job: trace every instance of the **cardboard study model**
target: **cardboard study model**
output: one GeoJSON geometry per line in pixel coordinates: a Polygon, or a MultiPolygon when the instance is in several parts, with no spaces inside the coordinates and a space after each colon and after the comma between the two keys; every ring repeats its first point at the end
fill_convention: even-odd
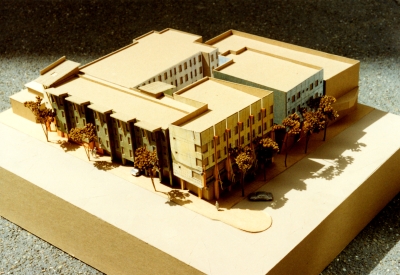
{"type": "MultiPolygon", "coordinates": [[[[251,274],[289,274],[296,270],[312,273],[320,272],[399,190],[391,173],[400,145],[389,135],[379,149],[375,143],[377,131],[383,133],[387,123],[400,124],[398,117],[381,113],[361,105],[357,108],[359,61],[352,60],[232,30],[202,44],[201,37],[171,29],[151,32],[135,39],[132,44],[83,66],[63,57],[40,72],[40,77],[26,85],[26,89],[10,97],[13,113],[32,121],[36,119],[23,104],[40,96],[45,107],[54,110],[56,131],[59,137],[71,138],[70,133],[89,150],[100,155],[93,165],[118,175],[127,181],[111,175],[100,175],[92,168],[70,162],[69,166],[83,174],[85,178],[78,181],[37,182],[28,175],[22,177],[36,183],[22,182],[16,191],[16,186],[4,184],[1,191],[5,194],[0,214],[6,217],[106,273],[121,273],[148,265],[155,270],[172,257],[179,259],[174,264],[175,271],[189,272],[181,261],[205,273],[218,274],[240,274],[248,270],[248,263],[252,261],[251,274]],[[305,155],[303,146],[292,146],[286,171],[283,154],[276,155],[278,145],[275,141],[274,125],[281,124],[283,119],[301,112],[313,99],[330,95],[338,100],[332,105],[342,119],[331,126],[325,144],[320,136],[298,142],[308,147],[309,155],[305,155]],[[60,234],[48,233],[41,224],[50,225],[57,211],[43,207],[41,201],[74,214],[68,215],[68,223],[79,224],[80,232],[65,224],[79,241],[85,243],[85,249],[69,238],[62,225],[57,230],[60,234]],[[153,182],[154,192],[168,196],[168,203],[160,205],[158,198],[126,182],[141,184],[143,177],[132,177],[129,172],[134,165],[146,170],[149,175],[156,166],[159,180],[153,182]],[[273,192],[273,202],[253,203],[242,199],[242,194],[257,190],[273,192]],[[32,198],[29,203],[40,223],[29,217],[30,211],[12,202],[27,189],[32,198]],[[264,178],[244,183],[244,174],[252,175],[253,162],[264,168],[264,178]],[[140,157],[134,153],[144,146],[156,165],[138,165],[140,157]],[[137,263],[125,255],[140,246],[146,255],[157,253],[157,260],[137,255],[137,263]],[[197,217],[198,213],[249,232],[260,232],[256,236],[197,217]],[[106,245],[111,242],[120,244],[118,257],[106,245]],[[78,133],[92,124],[90,139],[78,133]],[[372,161],[377,150],[386,152],[381,159],[372,161]],[[187,240],[177,247],[174,232],[180,232],[179,239],[187,240]],[[185,206],[176,210],[168,207],[172,201],[185,206]],[[280,158],[267,171],[264,166],[274,158],[280,158]],[[156,237],[151,232],[151,228],[165,228],[156,237]],[[89,229],[96,225],[98,237],[92,237],[89,229]],[[235,247],[241,247],[245,254],[232,254],[235,247]],[[305,254],[313,256],[314,262],[304,261],[305,254]],[[222,250],[203,250],[198,247],[217,247],[222,250]],[[175,184],[190,193],[170,188],[175,184]],[[156,248],[142,247],[142,240],[156,248]],[[260,153],[263,147],[272,148],[268,153],[260,153]],[[377,182],[377,177],[386,181],[384,187],[377,182]],[[115,163],[105,163],[105,155],[115,163]],[[268,212],[275,220],[270,230],[271,221],[268,212]],[[153,45],[163,45],[154,52],[153,45]]],[[[43,150],[54,159],[72,161],[57,152],[43,150]]],[[[49,173],[63,173],[62,166],[50,164],[49,173]]],[[[2,122],[6,116],[21,120],[13,125],[30,125],[9,113],[4,113],[2,122]]],[[[10,172],[17,167],[2,163],[10,172]]],[[[7,139],[3,144],[15,142],[7,139]]]]}

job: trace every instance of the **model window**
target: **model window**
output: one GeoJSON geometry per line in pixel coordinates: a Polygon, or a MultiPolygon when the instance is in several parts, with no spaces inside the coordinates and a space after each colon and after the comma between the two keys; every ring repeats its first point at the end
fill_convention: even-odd
{"type": "Polygon", "coordinates": [[[292,114],[296,113],[295,112],[295,108],[292,109],[292,114]]]}
{"type": "Polygon", "coordinates": [[[209,164],[208,161],[208,157],[205,157],[204,161],[203,159],[204,166],[207,166],[209,164]]]}
{"type": "Polygon", "coordinates": [[[172,77],[172,70],[170,70],[170,77],[172,77]]]}
{"type": "Polygon", "coordinates": [[[182,65],[179,65],[179,72],[182,72],[182,65]]]}
{"type": "Polygon", "coordinates": [[[258,134],[261,134],[261,126],[258,126],[258,134]]]}
{"type": "Polygon", "coordinates": [[[274,123],[273,124],[273,119],[270,119],[270,126],[272,127],[274,123]]]}
{"type": "Polygon", "coordinates": [[[192,80],[193,77],[193,72],[190,72],[190,76],[192,80]]]}
{"type": "Polygon", "coordinates": [[[244,125],[245,124],[241,123],[241,131],[245,130],[244,129],[244,125]]]}
{"type": "Polygon", "coordinates": [[[247,127],[249,127],[249,119],[247,119],[247,127]]]}
{"type": "Polygon", "coordinates": [[[221,144],[220,143],[220,137],[218,135],[217,140],[217,145],[221,144]]]}
{"type": "Polygon", "coordinates": [[[295,95],[293,95],[292,98],[292,102],[295,102],[295,95]]]}
{"type": "Polygon", "coordinates": [[[118,129],[119,128],[121,128],[121,124],[119,120],[117,120],[118,129]]]}
{"type": "Polygon", "coordinates": [[[310,90],[314,89],[313,88],[313,83],[311,83],[310,86],[310,90]]]}
{"type": "Polygon", "coordinates": [[[108,133],[108,132],[107,128],[104,128],[105,135],[109,134],[108,133]]]}
{"type": "Polygon", "coordinates": [[[319,86],[318,85],[318,80],[316,80],[315,83],[315,87],[319,86]]]}
{"type": "Polygon", "coordinates": [[[173,85],[173,84],[172,80],[170,84],[173,85]]]}
{"type": "Polygon", "coordinates": [[[235,147],[238,147],[238,139],[236,139],[235,142],[235,147]]]}
{"type": "Polygon", "coordinates": [[[76,106],[77,105],[73,104],[73,109],[76,110],[76,106]]]}
{"type": "Polygon", "coordinates": [[[202,67],[199,67],[199,73],[202,74],[202,67]]]}
{"type": "Polygon", "coordinates": [[[186,73],[185,78],[185,82],[189,81],[188,80],[188,75],[186,73]]]}
{"type": "Polygon", "coordinates": [[[197,145],[195,145],[195,151],[201,153],[201,146],[197,145]]]}
{"type": "Polygon", "coordinates": [[[258,114],[258,121],[262,120],[261,119],[261,110],[258,114]]]}
{"type": "Polygon", "coordinates": [[[174,75],[176,75],[176,68],[174,68],[174,75]]]}
{"type": "Polygon", "coordinates": [[[168,77],[167,72],[165,72],[164,75],[164,79],[165,81],[168,77]]]}
{"type": "Polygon", "coordinates": [[[213,150],[214,146],[214,141],[211,141],[211,147],[213,150]]]}
{"type": "Polygon", "coordinates": [[[110,141],[106,140],[106,145],[107,149],[109,146],[109,142],[110,141]]]}
{"type": "Polygon", "coordinates": [[[180,77],[180,84],[183,84],[183,79],[184,78],[180,77]]]}
{"type": "Polygon", "coordinates": [[[194,70],[195,76],[196,78],[197,76],[197,70],[196,69],[194,70]]]}
{"type": "Polygon", "coordinates": [[[201,62],[201,55],[198,56],[198,61],[201,62]]]}
{"type": "Polygon", "coordinates": [[[61,111],[62,117],[64,117],[64,111],[61,111]]]}
{"type": "Polygon", "coordinates": [[[78,123],[78,119],[76,115],[75,118],[76,123],[78,123]]]}
{"type": "Polygon", "coordinates": [[[227,132],[229,133],[229,138],[231,138],[231,131],[227,132]]]}
{"type": "Polygon", "coordinates": [[[83,124],[85,127],[86,123],[85,119],[83,119],[83,120],[83,124]]]}
{"type": "Polygon", "coordinates": [[[155,78],[153,78],[153,82],[155,82],[155,78]]]}
{"type": "Polygon", "coordinates": [[[223,134],[224,140],[225,141],[226,141],[226,137],[227,133],[225,133],[223,134]]]}
{"type": "Polygon", "coordinates": [[[235,134],[238,134],[238,126],[235,126],[235,134]]]}
{"type": "Polygon", "coordinates": [[[211,56],[211,62],[215,61],[214,60],[214,56],[212,54],[211,56]]]}
{"type": "Polygon", "coordinates": [[[202,153],[204,153],[208,151],[208,144],[204,144],[206,145],[202,145],[202,153]]]}
{"type": "Polygon", "coordinates": [[[212,156],[212,162],[215,162],[215,157],[213,153],[212,156]]]}
{"type": "Polygon", "coordinates": [[[217,158],[220,159],[221,158],[220,151],[219,149],[217,152],[217,158]]]}
{"type": "Polygon", "coordinates": [[[178,86],[177,80],[175,80],[175,86],[178,86]]]}
{"type": "Polygon", "coordinates": [[[192,67],[192,61],[190,59],[189,62],[190,67],[192,67]]]}
{"type": "Polygon", "coordinates": [[[122,135],[120,133],[119,138],[120,136],[120,141],[122,141],[122,135]]]}
{"type": "Polygon", "coordinates": [[[227,153],[227,149],[225,145],[224,150],[224,155],[228,154],[227,153]]]}
{"type": "MultiPolygon", "coordinates": [[[[201,167],[202,165],[202,160],[196,158],[196,165],[201,167]]],[[[198,175],[197,173],[193,173],[193,174],[197,174],[198,175]]]]}
{"type": "Polygon", "coordinates": [[[122,154],[124,154],[124,147],[121,147],[122,151],[122,154]]]}
{"type": "Polygon", "coordinates": [[[241,144],[244,144],[244,136],[242,136],[241,139],[241,144]]]}
{"type": "Polygon", "coordinates": [[[184,68],[186,71],[187,67],[187,62],[184,62],[184,68]]]}
{"type": "Polygon", "coordinates": [[[250,140],[250,133],[247,133],[247,138],[249,142],[250,140]]]}
{"type": "Polygon", "coordinates": [[[300,97],[300,92],[298,92],[297,95],[297,99],[301,98],[300,97]]]}
{"type": "Polygon", "coordinates": [[[158,81],[161,81],[161,75],[158,76],[158,81]]]}
{"type": "Polygon", "coordinates": [[[131,140],[129,136],[128,139],[128,144],[131,144],[131,140]]]}
{"type": "Polygon", "coordinates": [[[193,58],[194,65],[196,65],[196,60],[197,59],[193,58]]]}
{"type": "Polygon", "coordinates": [[[97,133],[99,130],[99,125],[96,125],[97,133]]]}
{"type": "Polygon", "coordinates": [[[133,156],[132,150],[129,150],[130,154],[131,159],[133,156]]]}
{"type": "Polygon", "coordinates": [[[254,115],[253,117],[252,115],[251,120],[252,125],[254,125],[255,121],[254,120],[254,115]]]}
{"type": "Polygon", "coordinates": [[[300,105],[297,106],[297,111],[300,112],[300,105]]]}

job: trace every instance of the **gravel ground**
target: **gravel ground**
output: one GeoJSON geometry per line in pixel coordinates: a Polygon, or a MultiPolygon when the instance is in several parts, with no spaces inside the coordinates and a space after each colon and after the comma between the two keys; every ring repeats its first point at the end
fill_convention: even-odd
{"type": "MultiPolygon", "coordinates": [[[[24,84],[36,78],[43,67],[63,56],[83,64],[128,44],[134,38],[152,30],[160,30],[169,27],[201,35],[206,40],[229,29],[235,29],[355,59],[361,60],[359,102],[396,114],[400,114],[400,0],[311,1],[307,0],[290,1],[286,0],[254,1],[216,1],[169,0],[160,2],[155,1],[106,0],[102,1],[54,1],[2,0],[0,7],[0,112],[10,107],[8,96],[22,89],[24,84]]],[[[400,274],[400,195],[397,195],[321,274],[400,274]]],[[[0,274],[103,274],[0,217],[0,274]]],[[[394,129],[395,134],[400,135],[399,129],[394,129]]]]}

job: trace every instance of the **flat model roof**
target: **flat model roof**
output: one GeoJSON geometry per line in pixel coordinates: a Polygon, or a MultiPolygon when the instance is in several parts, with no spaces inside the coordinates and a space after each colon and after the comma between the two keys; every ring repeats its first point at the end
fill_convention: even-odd
{"type": "Polygon", "coordinates": [[[191,56],[203,52],[210,52],[215,50],[215,48],[195,41],[201,41],[201,36],[191,34],[171,29],[160,32],[152,32],[137,39],[130,45],[82,67],[81,71],[92,76],[129,88],[135,87],[142,84],[149,79],[175,66],[191,56]]]}
{"type": "MultiPolygon", "coordinates": [[[[191,86],[178,92],[177,92],[180,96],[208,104],[208,111],[205,112],[187,122],[180,125],[178,125],[184,129],[201,132],[218,123],[232,115],[247,107],[262,98],[248,93],[239,89],[233,88],[224,84],[225,81],[209,78],[203,81],[196,85],[191,86]]],[[[259,89],[253,88],[260,91],[259,94],[266,96],[272,92],[259,89]]],[[[238,84],[237,87],[243,86],[238,84]]]]}
{"type": "Polygon", "coordinates": [[[111,109],[115,112],[138,121],[146,122],[165,129],[172,123],[195,110],[195,108],[191,106],[167,97],[159,99],[152,98],[137,91],[130,90],[107,83],[96,82],[91,79],[86,79],[86,77],[76,77],[54,88],[55,94],[66,92],[70,96],[86,99],[90,99],[90,103],[103,108],[111,109]]]}
{"type": "Polygon", "coordinates": [[[245,47],[256,49],[261,51],[306,63],[323,68],[324,70],[324,79],[326,80],[350,67],[359,61],[343,57],[310,49],[270,39],[233,30],[229,31],[206,42],[206,44],[219,48],[219,53],[224,53],[230,50],[237,51],[245,47]]]}
{"type": "Polygon", "coordinates": [[[311,66],[303,65],[280,58],[257,52],[250,50],[246,50],[237,55],[232,53],[225,56],[234,60],[231,65],[223,66],[217,70],[225,74],[250,81],[271,88],[281,91],[286,92],[295,87],[322,69],[317,67],[311,66]]]}

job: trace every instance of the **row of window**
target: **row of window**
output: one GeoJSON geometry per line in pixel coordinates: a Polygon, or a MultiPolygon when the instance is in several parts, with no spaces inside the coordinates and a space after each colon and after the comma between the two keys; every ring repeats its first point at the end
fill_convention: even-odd
{"type": "MultiPolygon", "coordinates": [[[[170,77],[175,76],[177,73],[177,68],[179,73],[188,68],[188,63],[186,60],[183,64],[183,70],[182,69],[182,64],[181,64],[174,68],[169,70],[169,77],[168,76],[168,71],[163,73],[163,75],[159,74],[157,78],[160,83],[163,79],[165,81],[170,77]]],[[[189,60],[189,67],[192,67],[192,64],[196,66],[196,57],[193,57],[195,58],[189,60]]],[[[148,79],[148,84],[149,84],[156,81],[156,80],[155,76],[152,81],[148,79]]],[[[199,74],[203,74],[202,68],[200,65],[199,70],[199,74]]],[[[197,58],[199,63],[201,62],[201,56],[200,54],[197,58]]],[[[195,69],[194,72],[194,77],[197,77],[197,69],[195,69]]],[[[183,84],[183,79],[184,78],[180,77],[180,84],[183,84]]],[[[188,81],[188,74],[186,74],[185,77],[185,81],[188,81]]],[[[190,77],[193,78],[193,70],[190,74],[190,77]]],[[[178,86],[177,80],[175,80],[175,86],[178,86]]],[[[170,85],[174,85],[172,81],[170,85]]],[[[143,83],[142,86],[147,84],[143,83]]]]}
{"type": "MultiPolygon", "coordinates": [[[[319,86],[318,85],[318,80],[316,80],[315,83],[311,83],[309,87],[305,90],[297,92],[297,94],[292,96],[291,99],[292,103],[299,99],[300,99],[302,93],[304,93],[306,91],[311,90],[309,91],[313,90],[315,84],[315,87],[319,86]]],[[[290,98],[288,98],[288,103],[290,100],[290,98]]],[[[322,81],[319,82],[322,83],[322,81]]]]}

